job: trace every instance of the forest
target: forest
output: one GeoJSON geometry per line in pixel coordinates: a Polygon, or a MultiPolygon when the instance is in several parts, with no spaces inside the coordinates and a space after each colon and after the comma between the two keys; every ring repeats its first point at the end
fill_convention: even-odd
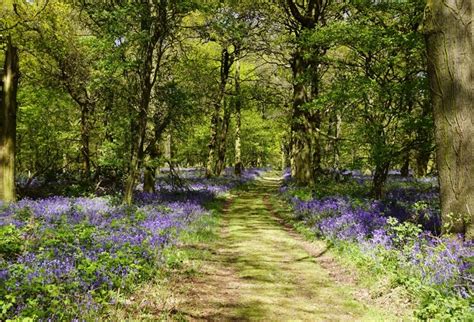
{"type": "Polygon", "coordinates": [[[474,129],[471,1],[445,0],[348,0],[0,0],[0,321],[190,320],[297,321],[367,320],[386,321],[417,320],[474,321],[474,129]]]}

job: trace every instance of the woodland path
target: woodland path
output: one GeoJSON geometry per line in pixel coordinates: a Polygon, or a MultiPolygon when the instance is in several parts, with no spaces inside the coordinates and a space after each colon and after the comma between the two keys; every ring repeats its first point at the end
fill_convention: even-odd
{"type": "Polygon", "coordinates": [[[274,214],[269,195],[276,193],[278,186],[278,178],[263,178],[245,191],[240,191],[224,209],[219,236],[209,249],[209,256],[201,263],[198,276],[186,282],[188,286],[177,308],[178,315],[187,320],[211,320],[226,321],[230,320],[289,321],[377,321],[398,320],[392,316],[358,301],[354,295],[354,287],[335,278],[330,265],[322,265],[318,259],[326,250],[311,245],[297,234],[284,226],[274,214]]]}

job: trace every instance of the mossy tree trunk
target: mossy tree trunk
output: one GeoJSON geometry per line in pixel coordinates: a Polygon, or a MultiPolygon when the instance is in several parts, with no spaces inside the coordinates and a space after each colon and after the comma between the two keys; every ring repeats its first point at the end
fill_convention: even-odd
{"type": "Polygon", "coordinates": [[[435,136],[437,147],[437,162],[439,174],[441,205],[444,232],[453,233],[465,233],[469,239],[474,238],[474,126],[473,94],[472,35],[472,1],[461,1],[449,0],[443,1],[429,0],[425,10],[424,32],[427,46],[428,68],[432,98],[435,127],[435,136]]]}
{"type": "Polygon", "coordinates": [[[372,190],[372,194],[376,199],[380,199],[383,197],[384,191],[384,186],[388,176],[388,172],[390,167],[390,162],[384,162],[376,166],[373,178],[372,190]]]}
{"type": "Polygon", "coordinates": [[[321,152],[320,131],[322,116],[320,111],[309,111],[305,104],[311,100],[317,99],[319,95],[319,64],[322,60],[321,57],[326,53],[320,48],[304,48],[301,44],[303,31],[312,30],[325,25],[328,3],[323,4],[319,1],[301,1],[287,0],[281,2],[288,17],[288,27],[296,37],[296,47],[292,58],[293,80],[293,111],[291,125],[291,156],[292,174],[298,184],[305,185],[313,185],[316,173],[321,171],[321,152]],[[309,94],[306,89],[310,89],[309,94]]]}
{"type": "Polygon", "coordinates": [[[229,53],[227,48],[223,48],[221,52],[220,67],[220,75],[219,92],[216,100],[213,105],[213,111],[211,119],[211,137],[208,146],[209,150],[206,168],[206,177],[211,177],[221,174],[217,172],[217,164],[220,158],[222,135],[222,130],[225,128],[224,123],[225,120],[222,114],[224,108],[225,91],[229,76],[230,69],[233,63],[235,51],[232,55],[229,53]]]}
{"type": "MultiPolygon", "coordinates": [[[[168,110],[169,111],[162,110],[158,108],[153,117],[154,123],[154,135],[146,150],[146,154],[148,157],[147,164],[145,165],[144,182],[144,192],[155,193],[155,185],[157,172],[163,153],[161,146],[163,135],[165,131],[169,126],[172,118],[172,112],[168,110]]],[[[166,137],[164,153],[167,160],[171,162],[173,155],[172,146],[173,142],[171,129],[166,137]]]]}
{"type": "MultiPolygon", "coordinates": [[[[322,147],[320,131],[323,118],[323,113],[318,109],[314,110],[309,113],[310,119],[311,130],[309,134],[312,139],[311,143],[312,163],[312,175],[315,177],[319,175],[322,171],[321,160],[322,162],[322,147]]],[[[320,89],[320,84],[319,63],[318,59],[323,55],[323,51],[318,48],[313,48],[312,53],[315,57],[310,61],[311,64],[307,67],[311,76],[311,96],[308,101],[311,101],[317,99],[319,95],[320,89]]]]}
{"type": "Polygon", "coordinates": [[[341,113],[336,109],[331,113],[329,123],[330,124],[329,131],[329,147],[328,152],[331,154],[332,158],[331,162],[333,171],[333,178],[337,181],[339,181],[341,177],[339,172],[340,168],[340,140],[342,121],[341,113]]]}
{"type": "Polygon", "coordinates": [[[310,121],[310,117],[304,106],[308,99],[306,88],[304,80],[304,76],[307,67],[301,51],[295,51],[292,62],[293,78],[293,109],[291,129],[291,147],[292,169],[292,174],[297,183],[303,185],[309,185],[313,183],[313,167],[311,145],[313,139],[310,135],[312,131],[310,121]]]}
{"type": "Polygon", "coordinates": [[[133,192],[138,178],[141,165],[143,161],[144,151],[144,144],[146,133],[147,119],[151,88],[151,83],[150,87],[145,85],[141,94],[142,96],[139,108],[138,117],[136,124],[137,128],[132,138],[132,146],[128,176],[125,185],[124,197],[123,201],[127,204],[131,205],[133,198],[133,192]]]}
{"type": "MultiPolygon", "coordinates": [[[[136,107],[131,106],[132,124],[131,132],[132,136],[130,161],[129,165],[128,174],[125,184],[123,200],[124,203],[130,205],[133,200],[133,193],[139,174],[140,168],[143,162],[144,150],[144,145],[146,137],[146,133],[148,113],[151,97],[151,93],[158,70],[159,65],[154,68],[153,64],[155,47],[161,35],[157,30],[150,38],[142,44],[143,50],[141,64],[138,69],[138,73],[140,92],[138,103],[136,107]]],[[[151,12],[150,5],[143,5],[143,16],[141,20],[141,31],[145,34],[151,33],[153,24],[151,12]]],[[[166,10],[166,5],[165,8],[160,10],[166,10]]]]}
{"type": "Polygon", "coordinates": [[[428,165],[432,155],[434,147],[433,143],[434,141],[434,135],[433,126],[431,122],[431,117],[427,116],[431,114],[431,105],[427,102],[423,106],[423,111],[422,116],[424,120],[429,120],[429,122],[423,124],[417,128],[416,139],[420,143],[418,147],[415,152],[415,172],[417,177],[422,177],[426,176],[428,169],[428,165]]]}
{"type": "Polygon", "coordinates": [[[19,65],[18,50],[12,43],[10,38],[8,38],[5,56],[4,68],[2,82],[2,87],[0,107],[0,200],[7,202],[12,202],[16,200],[15,173],[16,133],[17,92],[19,76],[19,65]]]}
{"type": "Polygon", "coordinates": [[[138,97],[131,108],[132,130],[131,155],[128,169],[129,173],[125,184],[123,202],[131,205],[133,197],[133,190],[135,187],[137,179],[144,164],[146,135],[149,115],[150,103],[152,100],[152,91],[160,73],[165,52],[172,47],[165,45],[173,30],[172,26],[182,18],[177,10],[176,3],[172,1],[165,0],[161,0],[156,2],[142,1],[137,6],[140,10],[140,32],[143,36],[138,49],[139,60],[135,70],[138,81],[138,97]]]}

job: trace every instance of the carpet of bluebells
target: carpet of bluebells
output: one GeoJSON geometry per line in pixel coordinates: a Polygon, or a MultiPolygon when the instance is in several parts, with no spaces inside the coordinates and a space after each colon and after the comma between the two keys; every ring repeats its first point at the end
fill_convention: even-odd
{"type": "Polygon", "coordinates": [[[137,188],[133,206],[121,205],[117,196],[77,197],[53,196],[37,200],[25,198],[14,204],[0,206],[0,320],[24,317],[59,320],[93,316],[106,305],[114,301],[113,294],[118,290],[125,292],[138,283],[153,277],[166,259],[163,250],[177,242],[181,232],[192,229],[193,223],[209,213],[205,208],[205,204],[234,187],[259,175],[260,170],[249,170],[239,179],[228,176],[212,180],[203,179],[198,170],[188,169],[182,172],[184,179],[179,187],[167,183],[164,176],[156,185],[156,193],[144,193],[137,188]]]}
{"type": "Polygon", "coordinates": [[[323,186],[322,191],[303,191],[291,185],[291,181],[287,173],[285,184],[281,187],[281,191],[293,206],[295,219],[302,222],[318,236],[326,239],[336,245],[355,245],[366,261],[383,270],[390,269],[395,272],[400,283],[410,287],[421,302],[421,309],[416,312],[420,318],[473,318],[474,275],[473,271],[474,245],[472,241],[463,240],[463,236],[440,236],[440,216],[438,191],[435,180],[426,179],[420,180],[391,176],[386,195],[383,200],[373,200],[368,197],[370,178],[355,174],[343,183],[323,186]]]}

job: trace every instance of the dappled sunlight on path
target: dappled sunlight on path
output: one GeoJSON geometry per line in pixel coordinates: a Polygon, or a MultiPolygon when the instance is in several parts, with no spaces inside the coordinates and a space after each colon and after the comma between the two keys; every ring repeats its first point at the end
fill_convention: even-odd
{"type": "Polygon", "coordinates": [[[355,300],[352,289],[335,282],[324,268],[320,266],[316,260],[317,252],[310,252],[301,245],[301,240],[285,229],[272,214],[271,206],[265,197],[277,192],[278,182],[277,178],[264,178],[255,185],[239,193],[224,211],[220,238],[212,247],[212,255],[202,265],[202,275],[194,281],[191,289],[180,313],[192,320],[268,320],[278,321],[299,320],[351,320],[391,320],[389,317],[355,300]]]}

